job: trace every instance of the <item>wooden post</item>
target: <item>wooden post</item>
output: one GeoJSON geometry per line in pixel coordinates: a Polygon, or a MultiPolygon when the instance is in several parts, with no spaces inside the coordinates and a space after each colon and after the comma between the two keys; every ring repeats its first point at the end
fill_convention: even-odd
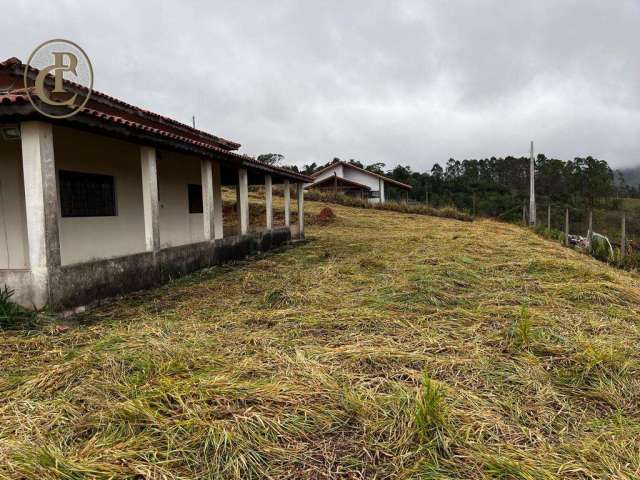
{"type": "Polygon", "coordinates": [[[621,235],[621,258],[624,258],[626,254],[626,214],[623,210],[622,214],[621,235]]]}
{"type": "Polygon", "coordinates": [[[565,245],[569,247],[569,210],[567,207],[565,214],[565,245]]]}
{"type": "Polygon", "coordinates": [[[551,229],[551,205],[549,202],[548,206],[547,217],[547,230],[550,231],[551,229]]]}
{"type": "Polygon", "coordinates": [[[589,212],[588,221],[588,227],[587,238],[589,249],[591,249],[592,238],[593,234],[593,212],[590,208],[589,212]]]}
{"type": "Polygon", "coordinates": [[[428,207],[429,204],[429,193],[427,190],[425,193],[425,202],[428,207]]]}
{"type": "Polygon", "coordinates": [[[527,214],[526,205],[523,204],[522,217],[522,221],[525,226],[527,225],[527,214]]]}

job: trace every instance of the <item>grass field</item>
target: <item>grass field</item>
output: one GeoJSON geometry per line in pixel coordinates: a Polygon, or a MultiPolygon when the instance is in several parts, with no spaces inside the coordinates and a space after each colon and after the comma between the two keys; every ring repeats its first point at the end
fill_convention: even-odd
{"type": "Polygon", "coordinates": [[[640,278],[545,240],[520,227],[486,220],[469,222],[334,206],[337,220],[325,226],[312,221],[323,205],[309,202],[308,242],[252,261],[212,269],[152,291],[134,295],[90,311],[65,330],[50,322],[33,331],[0,331],[0,478],[129,478],[133,479],[250,478],[380,478],[639,478],[640,469],[640,278]]]}

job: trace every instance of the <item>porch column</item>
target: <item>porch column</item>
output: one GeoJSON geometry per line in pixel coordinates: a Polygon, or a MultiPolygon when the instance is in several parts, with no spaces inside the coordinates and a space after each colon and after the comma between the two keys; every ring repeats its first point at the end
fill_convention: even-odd
{"type": "Polygon", "coordinates": [[[266,227],[269,231],[273,226],[273,214],[272,191],[272,179],[271,175],[265,175],[265,192],[266,214],[266,227]]]}
{"type": "Polygon", "coordinates": [[[304,239],[304,183],[297,183],[297,195],[298,213],[299,235],[299,239],[304,239]]]}
{"type": "Polygon", "coordinates": [[[284,218],[285,226],[290,227],[290,206],[291,202],[290,195],[290,181],[286,178],[283,183],[284,205],[284,218]]]}
{"type": "Polygon", "coordinates": [[[151,252],[158,252],[160,249],[159,207],[158,186],[157,161],[156,148],[144,146],[140,148],[143,198],[144,219],[146,251],[151,252]]]}
{"type": "Polygon", "coordinates": [[[380,198],[379,202],[381,203],[385,203],[385,198],[384,181],[383,179],[379,179],[379,192],[380,198]]]}
{"type": "Polygon", "coordinates": [[[223,239],[223,210],[222,189],[221,170],[220,163],[216,161],[212,161],[212,172],[213,178],[212,182],[213,196],[214,235],[214,239],[223,239]]]}
{"type": "Polygon", "coordinates": [[[208,241],[212,240],[214,237],[214,211],[213,206],[214,202],[213,195],[213,179],[212,164],[211,160],[205,159],[201,159],[201,181],[202,189],[203,211],[204,235],[204,239],[208,241]]]}
{"type": "Polygon", "coordinates": [[[238,171],[238,198],[239,202],[238,209],[240,228],[240,232],[243,236],[248,233],[249,225],[249,215],[248,192],[248,174],[247,169],[241,167],[238,171]]]}
{"type": "Polygon", "coordinates": [[[61,263],[58,217],[59,211],[59,204],[57,188],[52,128],[49,123],[31,121],[21,123],[21,137],[23,172],[24,181],[29,263],[31,271],[33,294],[32,300],[36,309],[45,306],[49,300],[49,281],[52,271],[60,267],[61,263]]]}

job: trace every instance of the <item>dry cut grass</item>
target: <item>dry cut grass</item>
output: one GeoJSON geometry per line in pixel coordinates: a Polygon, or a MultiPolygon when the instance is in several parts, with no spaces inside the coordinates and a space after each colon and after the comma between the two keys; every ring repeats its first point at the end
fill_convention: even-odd
{"type": "MultiPolygon", "coordinates": [[[[32,330],[0,332],[0,478],[76,479],[303,478],[522,478],[639,478],[640,466],[640,280],[514,226],[488,221],[466,222],[331,205],[338,217],[329,225],[310,225],[307,243],[246,262],[205,271],[150,292],[127,297],[94,310],[64,331],[47,324],[32,330]]],[[[311,218],[324,205],[308,202],[311,218]]]]}

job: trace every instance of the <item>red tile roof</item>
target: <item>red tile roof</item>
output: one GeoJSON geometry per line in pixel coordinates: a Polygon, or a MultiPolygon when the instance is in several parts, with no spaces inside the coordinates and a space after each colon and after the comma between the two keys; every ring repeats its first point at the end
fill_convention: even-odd
{"type": "MultiPolygon", "coordinates": [[[[103,103],[111,104],[117,108],[123,110],[123,114],[128,113],[139,117],[142,124],[145,120],[157,123],[156,128],[166,127],[180,130],[188,134],[198,136],[216,143],[231,150],[236,150],[240,148],[241,144],[211,134],[182,123],[170,118],[130,104],[114,97],[93,89],[91,92],[91,99],[103,103]]],[[[12,57],[0,63],[0,71],[11,71],[20,76],[18,84],[22,86],[25,65],[17,57],[12,57]]],[[[64,80],[65,84],[78,90],[83,94],[88,93],[88,88],[83,85],[72,82],[68,80],[64,80]]],[[[30,66],[29,72],[36,76],[38,70],[30,66]]]]}
{"type": "MultiPolygon", "coordinates": [[[[251,157],[230,151],[228,144],[239,147],[240,145],[192,128],[168,118],[137,108],[101,93],[93,91],[92,96],[96,94],[129,109],[134,109],[141,114],[140,118],[133,119],[113,113],[118,110],[103,111],[85,106],[76,117],[87,116],[98,120],[102,124],[109,124],[124,127],[133,132],[138,132],[184,144],[239,162],[243,165],[297,180],[307,182],[312,181],[311,177],[291,170],[264,163],[251,157]],[[148,115],[182,127],[178,129],[162,128],[154,122],[144,122],[148,115]],[[183,129],[199,134],[186,136],[181,133],[183,129]]],[[[31,114],[36,113],[29,99],[28,92],[23,88],[19,88],[0,95],[0,118],[2,114],[1,106],[28,105],[31,114]]],[[[3,67],[24,67],[18,59],[13,58],[0,63],[0,74],[3,67]]],[[[78,118],[72,117],[67,121],[75,122],[78,118]]],[[[92,107],[101,105],[98,103],[89,103],[92,107]]],[[[82,86],[77,86],[87,92],[86,88],[82,86]]],[[[68,82],[75,86],[72,82],[68,82]]],[[[29,92],[33,97],[33,93],[29,92]]]]}
{"type": "Polygon", "coordinates": [[[397,186],[404,189],[411,190],[412,186],[395,180],[385,176],[364,169],[345,161],[340,160],[332,163],[326,166],[321,168],[312,174],[311,173],[311,178],[316,177],[320,174],[336,166],[341,165],[354,169],[359,171],[382,179],[387,182],[397,186]]]}
{"type": "MultiPolygon", "coordinates": [[[[343,177],[335,177],[338,181],[343,183],[352,185],[356,187],[368,190],[372,190],[369,186],[362,184],[352,180],[347,179],[343,177]]],[[[310,185],[307,186],[307,188],[311,188],[316,187],[324,183],[328,183],[332,184],[334,180],[334,177],[330,176],[320,180],[319,180],[310,185]]]]}

